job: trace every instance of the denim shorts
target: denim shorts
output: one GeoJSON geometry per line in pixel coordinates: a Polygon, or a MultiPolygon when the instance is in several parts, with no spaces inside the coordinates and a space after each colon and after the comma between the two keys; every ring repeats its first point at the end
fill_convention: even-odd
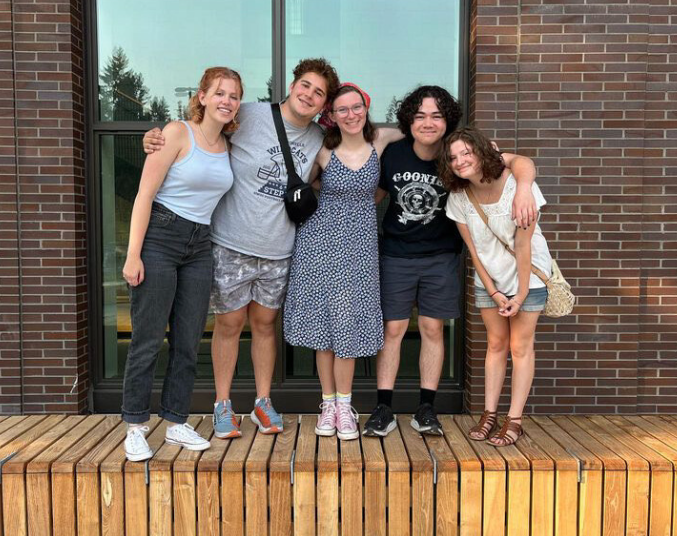
{"type": "MultiPolygon", "coordinates": [[[[541,312],[544,308],[548,292],[546,287],[529,289],[530,290],[520,309],[521,311],[530,312],[541,312]]],[[[485,289],[475,286],[475,304],[478,309],[488,308],[496,308],[497,306],[493,299],[488,294],[485,289]]],[[[505,296],[510,299],[513,296],[505,296]]]]}

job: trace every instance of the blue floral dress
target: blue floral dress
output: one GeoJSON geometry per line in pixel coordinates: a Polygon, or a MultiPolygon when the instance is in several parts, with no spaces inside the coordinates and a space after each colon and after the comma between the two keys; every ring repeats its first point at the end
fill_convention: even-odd
{"type": "Polygon", "coordinates": [[[380,301],[376,211],[374,197],[379,180],[380,169],[377,152],[373,149],[370,157],[360,169],[353,170],[344,165],[333,151],[321,178],[322,182],[317,211],[298,229],[291,263],[289,285],[284,308],[284,336],[289,344],[321,350],[333,350],[338,358],[355,358],[375,355],[383,346],[383,323],[380,301]]]}

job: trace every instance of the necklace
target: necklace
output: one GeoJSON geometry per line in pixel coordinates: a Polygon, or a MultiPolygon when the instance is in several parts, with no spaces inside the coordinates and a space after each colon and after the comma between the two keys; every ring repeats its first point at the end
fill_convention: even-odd
{"type": "Polygon", "coordinates": [[[220,138],[220,133],[215,142],[211,143],[210,143],[208,139],[202,130],[199,122],[197,125],[200,132],[207,143],[210,147],[211,147],[217,144],[220,138]]]}

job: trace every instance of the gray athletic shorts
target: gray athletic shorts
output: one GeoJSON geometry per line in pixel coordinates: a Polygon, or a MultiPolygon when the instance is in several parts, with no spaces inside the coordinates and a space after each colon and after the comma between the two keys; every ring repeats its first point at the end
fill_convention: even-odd
{"type": "Polygon", "coordinates": [[[455,253],[445,253],[436,255],[414,258],[406,258],[381,256],[381,301],[384,320],[401,320],[410,318],[413,307],[417,305],[419,315],[440,319],[458,318],[460,314],[459,300],[461,289],[459,269],[460,256],[455,253]]]}
{"type": "Polygon", "coordinates": [[[279,309],[282,305],[286,292],[291,258],[276,260],[250,256],[213,243],[212,247],[213,265],[213,275],[210,305],[211,310],[217,314],[228,313],[239,309],[254,301],[263,306],[272,309],[279,309]]]}

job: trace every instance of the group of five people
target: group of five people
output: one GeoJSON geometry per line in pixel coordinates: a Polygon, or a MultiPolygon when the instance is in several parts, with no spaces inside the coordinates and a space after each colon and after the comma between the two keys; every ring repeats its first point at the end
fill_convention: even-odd
{"type": "Polygon", "coordinates": [[[515,442],[521,434],[520,419],[533,378],[533,339],[538,313],[545,303],[543,284],[528,277],[533,247],[539,268],[549,272],[549,255],[535,220],[544,201],[534,181],[536,171],[530,158],[501,153],[475,129],[456,130],[463,113],[458,102],[440,86],[420,86],[403,98],[397,113],[398,129],[376,128],[369,119],[370,95],[354,83],[341,83],[334,69],[325,59],[306,59],[297,64],[287,98],[279,105],[297,174],[319,188],[319,205],[313,215],[297,228],[288,217],[283,203],[287,174],[269,103],[240,103],[244,90],[239,74],[228,68],[207,69],[190,104],[191,120],[169,123],[161,133],[156,128],[143,138],[147,157],[132,215],[129,248],[122,276],[130,286],[133,334],[125,371],[122,414],[129,427],[125,447],[129,460],[145,460],[153,455],[145,439],[155,363],[169,323],[169,358],[158,415],[169,421],[165,440],[197,451],[210,445],[187,424],[198,349],[209,307],[215,314],[212,353],[216,390],[213,434],[219,438],[237,438],[241,431],[229,397],[243,328],[248,319],[257,394],[251,416],[261,433],[280,433],[284,423],[269,399],[275,363],[277,314],[284,304],[284,336],[288,343],[314,349],[323,396],[315,433],[350,440],[360,435],[350,397],[356,358],[377,355],[377,404],[362,433],[384,437],[397,426],[391,404],[402,340],[416,305],[421,343],[419,362],[421,383],[420,404],[410,424],[421,433],[443,434],[433,405],[444,361],[444,320],[458,317],[461,286],[459,266],[464,240],[476,267],[476,294],[488,334],[485,413],[469,437],[501,446],[515,442]],[[475,191],[489,213],[489,223],[515,244],[517,259],[493,258],[492,231],[480,228],[481,219],[467,199],[466,191],[475,191]],[[503,428],[498,433],[496,411],[510,349],[514,363],[512,404],[503,428]],[[376,205],[387,195],[391,196],[384,218],[382,244],[378,243],[376,205]],[[314,120],[319,113],[326,132],[314,120]]]}

